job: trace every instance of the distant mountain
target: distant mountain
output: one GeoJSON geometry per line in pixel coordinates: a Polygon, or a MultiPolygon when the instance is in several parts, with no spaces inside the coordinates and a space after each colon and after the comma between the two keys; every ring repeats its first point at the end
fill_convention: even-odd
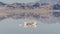
{"type": "Polygon", "coordinates": [[[22,9],[33,9],[43,7],[47,8],[47,6],[50,10],[50,8],[53,10],[60,10],[60,4],[59,3],[51,5],[53,7],[48,7],[50,4],[48,3],[42,3],[38,2],[32,3],[18,3],[6,4],[2,2],[0,2],[0,6],[6,6],[6,8],[15,9],[19,8],[22,9]]]}
{"type": "Polygon", "coordinates": [[[5,3],[1,2],[0,1],[0,6],[2,6],[7,5],[5,3]]]}
{"type": "Polygon", "coordinates": [[[36,3],[32,5],[32,7],[37,8],[38,8],[40,7],[40,3],[36,3]]]}
{"type": "Polygon", "coordinates": [[[60,4],[55,4],[54,6],[53,4],[53,8],[52,6],[53,10],[60,10],[60,4]]]}
{"type": "Polygon", "coordinates": [[[24,9],[25,7],[25,3],[14,3],[7,6],[10,7],[14,9],[15,8],[20,8],[24,9]]]}
{"type": "MultiPolygon", "coordinates": [[[[1,20],[7,18],[19,19],[22,18],[31,18],[35,19],[40,20],[43,22],[49,22],[47,23],[55,21],[56,19],[55,20],[55,16],[56,18],[59,17],[60,17],[60,4],[59,3],[55,4],[43,3],[38,2],[32,3],[18,3],[6,4],[2,2],[0,2],[0,18],[1,20]]],[[[59,19],[60,18],[58,18],[58,19],[59,19]]]]}
{"type": "Polygon", "coordinates": [[[2,2],[0,2],[0,6],[6,6],[6,8],[15,9],[20,8],[24,9],[28,8],[29,9],[33,9],[38,8],[43,5],[48,5],[46,3],[42,4],[44,3],[41,4],[40,2],[30,3],[18,3],[6,4],[2,2]]]}

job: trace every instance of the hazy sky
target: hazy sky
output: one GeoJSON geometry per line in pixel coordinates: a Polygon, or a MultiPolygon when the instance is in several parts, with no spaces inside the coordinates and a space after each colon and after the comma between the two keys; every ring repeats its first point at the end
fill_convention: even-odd
{"type": "Polygon", "coordinates": [[[9,3],[13,3],[17,2],[21,3],[26,2],[24,3],[29,2],[34,2],[39,0],[0,0],[0,2],[9,3]]]}
{"type": "Polygon", "coordinates": [[[0,2],[9,3],[16,3],[17,2],[21,3],[25,2],[23,3],[32,2],[38,1],[43,2],[51,2],[49,3],[54,2],[52,3],[57,2],[59,2],[60,0],[0,0],[0,2]]]}

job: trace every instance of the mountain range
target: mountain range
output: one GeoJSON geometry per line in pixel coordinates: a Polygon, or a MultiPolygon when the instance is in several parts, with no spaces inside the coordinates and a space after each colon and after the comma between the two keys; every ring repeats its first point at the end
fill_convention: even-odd
{"type": "Polygon", "coordinates": [[[35,19],[40,20],[43,22],[50,23],[48,22],[53,22],[60,21],[60,2],[56,3],[57,4],[44,3],[37,2],[33,3],[16,3],[8,4],[1,2],[0,3],[0,20],[7,18],[19,19],[23,18],[23,19],[28,18],[32,19],[31,18],[35,19]]]}
{"type": "Polygon", "coordinates": [[[8,4],[1,2],[0,3],[0,7],[12,8],[14,9],[19,8],[25,9],[30,8],[30,9],[39,8],[43,6],[44,6],[48,7],[50,9],[55,10],[59,10],[60,8],[60,2],[57,3],[52,5],[53,4],[45,3],[36,2],[34,3],[16,3],[8,4]],[[47,6],[52,6],[50,7],[47,6]]]}

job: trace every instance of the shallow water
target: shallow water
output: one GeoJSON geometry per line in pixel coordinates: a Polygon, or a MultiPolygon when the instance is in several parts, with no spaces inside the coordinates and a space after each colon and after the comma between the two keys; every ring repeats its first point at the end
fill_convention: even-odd
{"type": "Polygon", "coordinates": [[[37,21],[37,25],[38,24],[36,28],[26,28],[22,26],[19,26],[19,24],[22,24],[26,21],[32,21],[32,19],[20,19],[16,20],[9,18],[10,19],[5,19],[1,21],[0,22],[0,34],[60,34],[60,23],[49,24],[45,24],[40,21],[37,21]]]}

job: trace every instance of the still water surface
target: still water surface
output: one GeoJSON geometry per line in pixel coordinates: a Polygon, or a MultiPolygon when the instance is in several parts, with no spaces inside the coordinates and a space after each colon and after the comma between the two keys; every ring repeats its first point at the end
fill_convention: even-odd
{"type": "Polygon", "coordinates": [[[19,26],[19,24],[22,24],[26,21],[31,21],[33,19],[20,19],[16,20],[9,18],[10,19],[5,19],[1,21],[0,22],[0,34],[60,34],[60,23],[50,24],[45,24],[40,21],[37,21],[37,25],[38,24],[36,28],[26,28],[22,26],[19,26]]]}

